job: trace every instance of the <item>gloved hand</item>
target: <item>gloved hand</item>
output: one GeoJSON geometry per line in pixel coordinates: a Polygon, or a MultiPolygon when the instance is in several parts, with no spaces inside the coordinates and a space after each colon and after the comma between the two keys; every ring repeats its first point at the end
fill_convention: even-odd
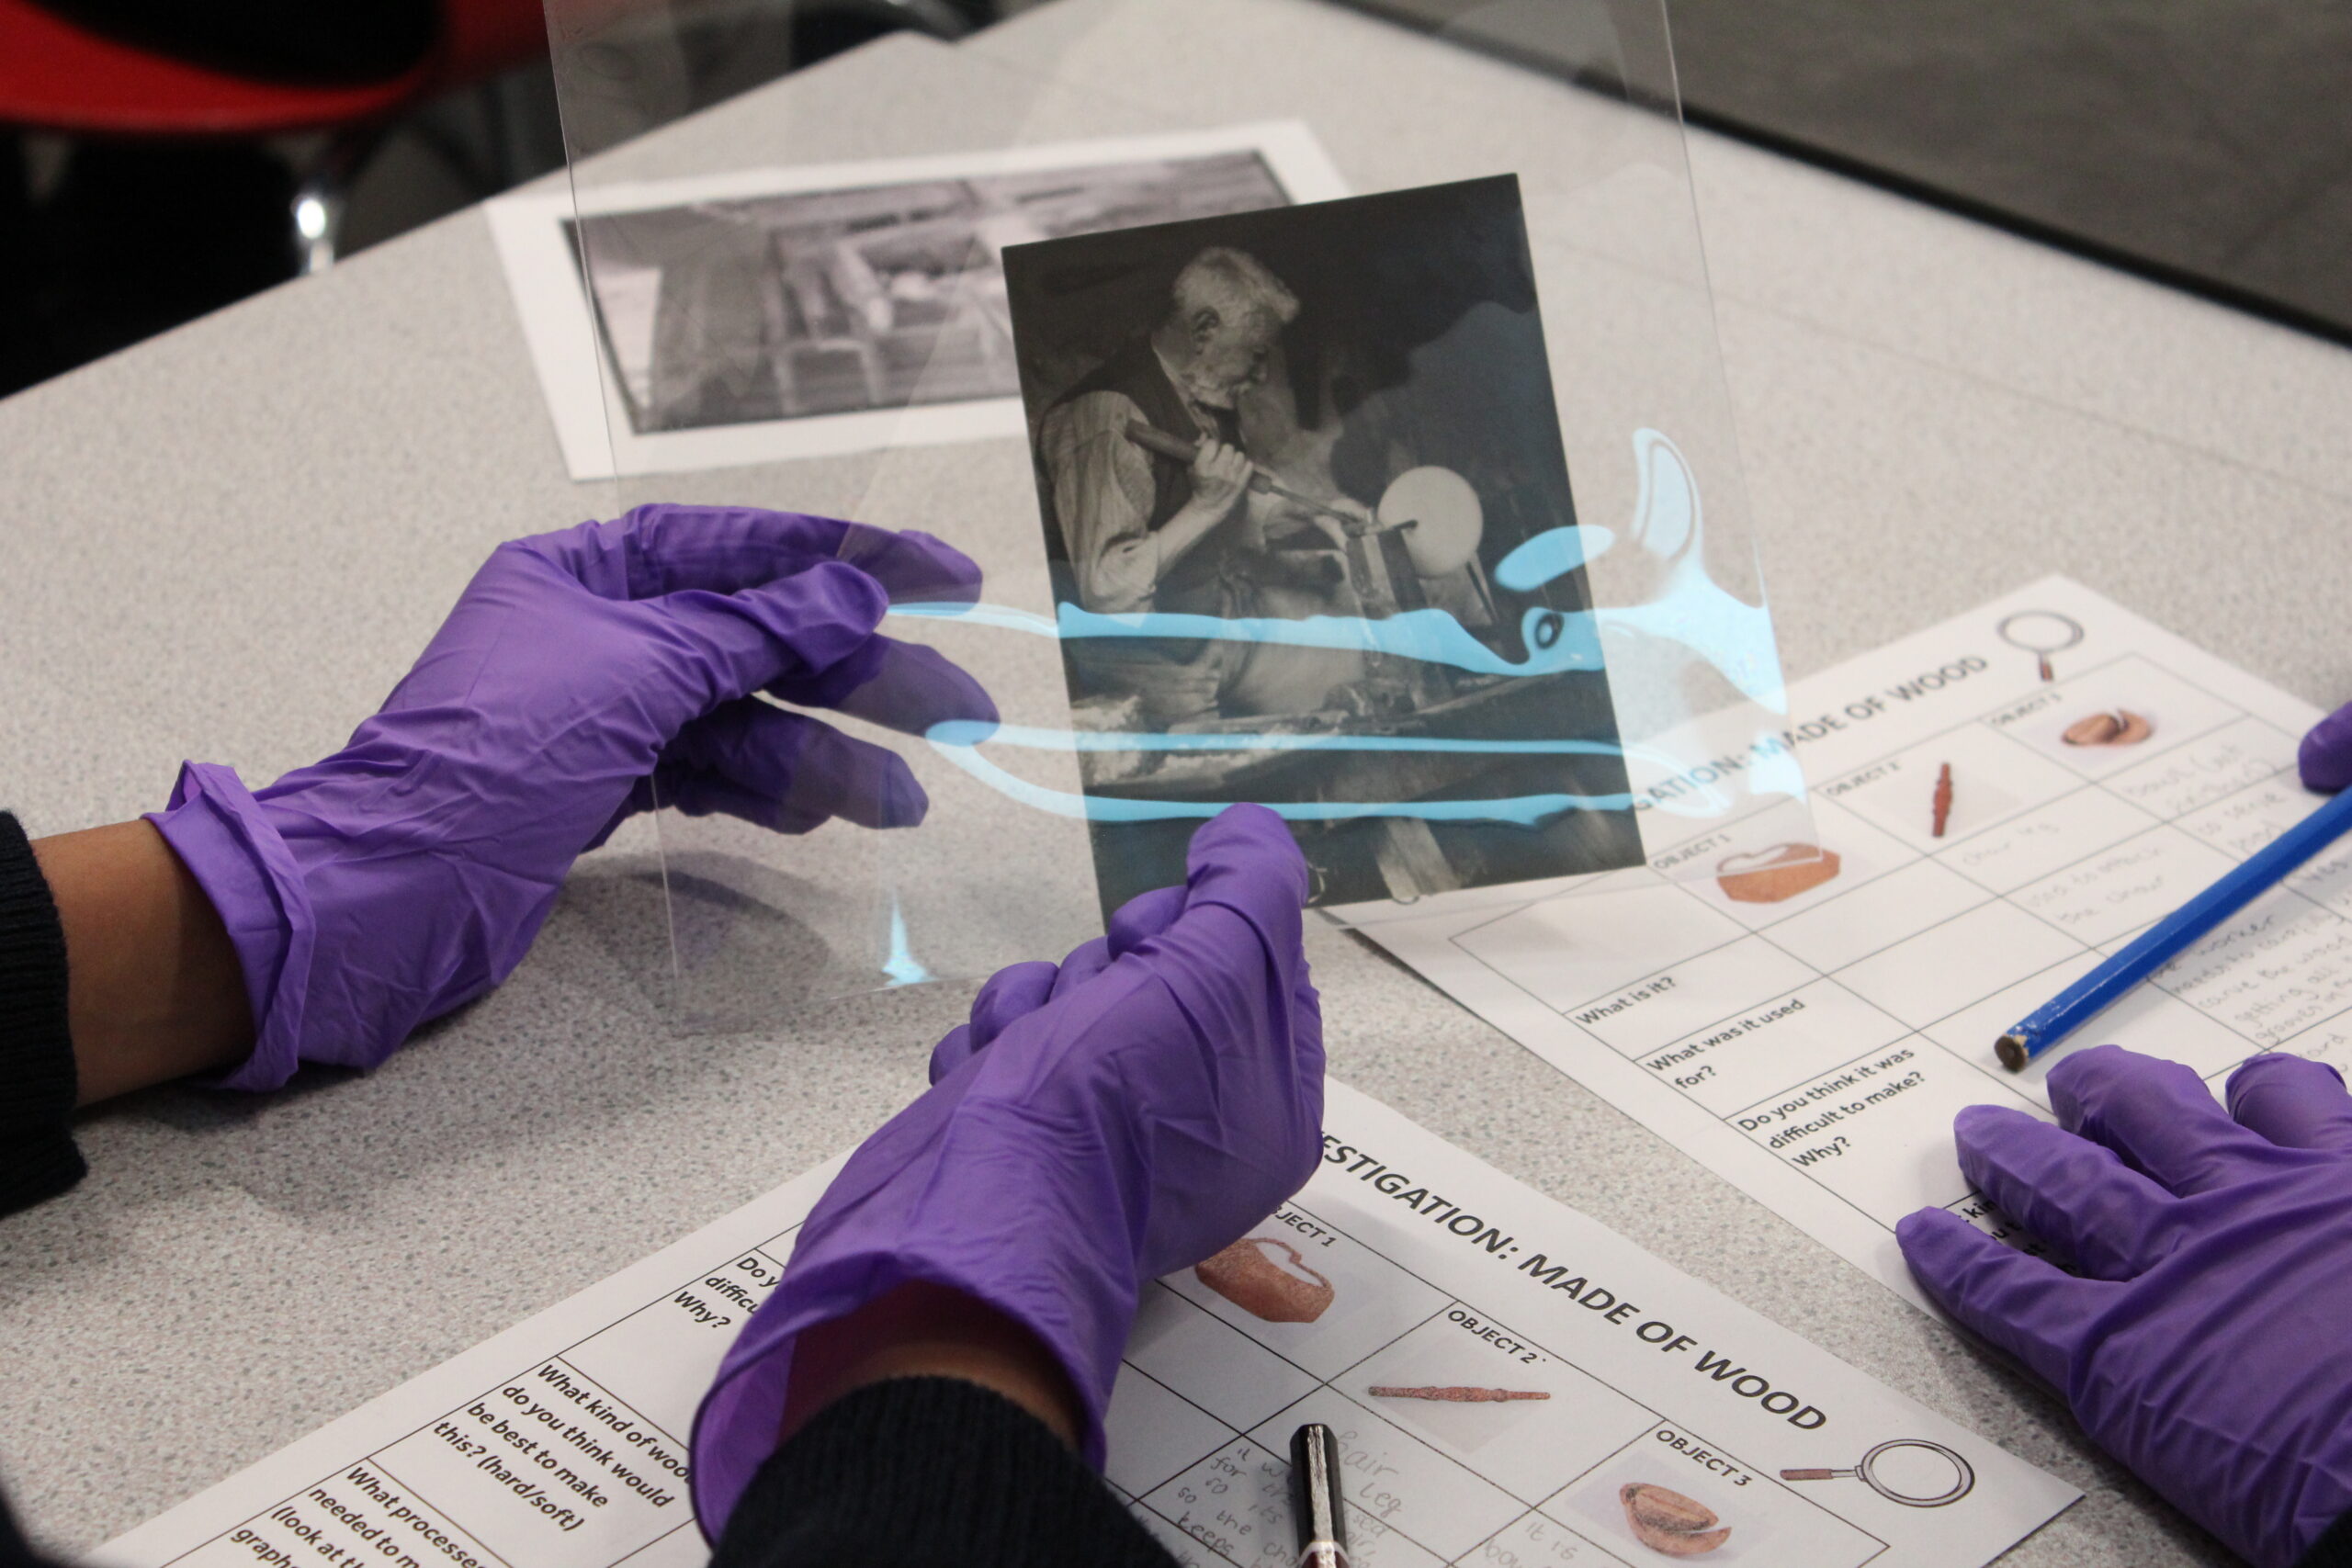
{"type": "Polygon", "coordinates": [[[501,546],[480,570],[413,669],[340,752],[251,794],[227,766],[188,763],[156,825],[220,914],[243,966],[257,1036],[252,1055],[220,1082],[241,1089],[276,1088],[305,1059],[368,1067],[391,1054],[418,1024],[479,996],[510,975],[536,936],[572,862],[633,813],[666,805],[695,815],[723,811],[784,832],[804,832],[834,816],[871,828],[919,822],[928,800],[897,755],[752,695],[839,710],[913,734],[944,718],[995,719],[995,710],[975,681],[933,652],[876,635],[889,599],[970,601],[979,574],[968,558],[929,536],[756,509],[658,506],[501,546]]]}
{"type": "Polygon", "coordinates": [[[1301,911],[1309,886],[1305,862],[1280,819],[1259,806],[1234,806],[1199,829],[1189,851],[1187,885],[1137,897],[1114,914],[1107,934],[1053,963],[1019,964],[996,974],[933,1056],[933,1087],[858,1148],[801,1228],[783,1279],[729,1350],[695,1422],[692,1469],[697,1518],[714,1541],[758,1467],[779,1444],[794,1338],[915,1280],[958,1290],[1027,1328],[1063,1366],[1083,1408],[1083,1452],[1100,1466],[1104,1411],[1144,1281],[1210,1257],[1304,1186],[1318,1161],[1323,1061],[1318,1003],[1302,951],[1301,911]]]}
{"type": "Polygon", "coordinates": [[[1944,1209],[1921,1210],[1900,1223],[1896,1234],[1913,1274],[1948,1313],[2061,1390],[2087,1433],[2165,1496],[2258,1568],[2288,1568],[2352,1506],[2352,1097],[2333,1067],[2287,1054],[2256,1056],[2230,1077],[2225,1112],[2189,1067],[2103,1044],[2066,1057],[2047,1077],[2059,1127],[2007,1108],[1971,1106],[1954,1122],[1962,1171],[1990,1200],[2074,1260],[2083,1278],[2005,1247],[1944,1209]]]}

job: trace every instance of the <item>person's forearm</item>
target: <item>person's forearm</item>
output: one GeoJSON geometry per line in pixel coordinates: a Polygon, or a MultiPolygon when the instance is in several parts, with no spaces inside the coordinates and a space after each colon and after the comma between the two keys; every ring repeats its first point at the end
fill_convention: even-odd
{"type": "Polygon", "coordinates": [[[1161,574],[1174,565],[1232,512],[1234,503],[1230,501],[1219,506],[1204,506],[1196,502],[1186,504],[1151,535],[1159,551],[1159,567],[1161,574]]]}
{"type": "Polygon", "coordinates": [[[1158,529],[1147,534],[1137,531],[1108,535],[1108,541],[1085,558],[1078,571],[1080,598],[1087,609],[1101,614],[1125,614],[1150,611],[1159,578],[1233,510],[1229,504],[1222,508],[1188,506],[1180,510],[1158,529]]]}
{"type": "Polygon", "coordinates": [[[251,1049],[254,1028],[242,970],[220,919],[203,891],[152,824],[142,819],[33,840],[32,848],[58,908],[67,953],[69,1023],[76,1066],[79,1103],[85,1105],[142,1087],[234,1064],[251,1049]]]}

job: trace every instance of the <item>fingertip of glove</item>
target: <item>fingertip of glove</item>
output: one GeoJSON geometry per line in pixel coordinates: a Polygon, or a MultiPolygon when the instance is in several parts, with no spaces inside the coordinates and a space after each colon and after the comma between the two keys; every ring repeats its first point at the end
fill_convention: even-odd
{"type": "Polygon", "coordinates": [[[886,829],[910,828],[920,825],[927,817],[930,803],[927,792],[902,761],[893,757],[898,765],[886,771],[879,794],[879,827],[886,829]]]}
{"type": "Polygon", "coordinates": [[[966,552],[922,530],[890,530],[860,524],[846,524],[835,558],[887,581],[895,599],[910,603],[972,603],[977,599],[983,575],[978,566],[966,552]]]}
{"type": "Polygon", "coordinates": [[[2066,1055],[2051,1068],[2049,1077],[2052,1079],[2064,1080],[2114,1070],[2137,1055],[2116,1043],[2104,1043],[2076,1049],[2066,1055]]]}
{"type": "Polygon", "coordinates": [[[2132,1064],[2141,1058],[2118,1044],[2101,1043],[2072,1052],[2052,1066],[2044,1082],[2053,1105],[2064,1118],[2090,1092],[2132,1071],[2132,1064]]]}
{"type": "Polygon", "coordinates": [[[2250,1058],[2234,1068],[2225,1084],[2224,1103],[2231,1115],[2236,1116],[2245,1100],[2256,1091],[2276,1087],[2289,1087],[2295,1078],[2310,1078],[2313,1087],[2318,1087],[2317,1074],[2331,1078],[2338,1089],[2345,1085],[2344,1076],[2333,1064],[2290,1053],[2266,1053],[2250,1058]]]}
{"type": "Polygon", "coordinates": [[[2211,1090],[2192,1068],[2178,1061],[2138,1053],[2117,1044],[2103,1043],[2074,1053],[2052,1067],[2045,1081],[2051,1102],[2062,1126],[2075,1132],[2091,1122],[2123,1115],[2144,1118],[2152,1114],[2198,1116],[2218,1113],[2220,1109],[2211,1090]]]}
{"type": "Polygon", "coordinates": [[[2299,772],[2305,788],[2332,795],[2352,785],[2352,704],[2346,704],[2312,727],[2303,737],[2298,750],[2299,772]]]}
{"type": "MultiPolygon", "coordinates": [[[[816,562],[796,576],[804,581],[820,582],[827,592],[837,597],[845,618],[856,617],[877,626],[888,608],[889,595],[885,586],[871,574],[847,561],[833,559],[816,562]]],[[[793,581],[792,577],[775,580],[784,583],[793,581]]]]}
{"type": "Polygon", "coordinates": [[[1217,835],[1242,837],[1252,835],[1288,838],[1280,815],[1263,804],[1242,802],[1227,807],[1207,821],[1195,839],[1215,829],[1217,835]]]}
{"type": "Polygon", "coordinates": [[[1962,1218],[1942,1208],[1926,1207],[1908,1213],[1895,1223],[1895,1237],[1908,1267],[1924,1278],[1937,1272],[1939,1267],[1950,1258],[1956,1245],[1964,1244],[1966,1235],[1981,1234],[1962,1218]]]}
{"type": "Polygon", "coordinates": [[[909,530],[902,536],[921,547],[938,570],[935,580],[917,584],[910,592],[919,592],[939,602],[967,603],[976,602],[985,575],[976,561],[967,553],[927,531],[909,530]]]}
{"type": "Polygon", "coordinates": [[[1261,805],[1245,803],[1228,807],[1195,832],[1188,856],[1188,870],[1196,882],[1202,875],[1227,869],[1269,874],[1277,865],[1289,874],[1298,905],[1303,908],[1310,892],[1306,860],[1282,817],[1261,805]]]}
{"type": "Polygon", "coordinates": [[[935,1086],[974,1055],[970,1024],[959,1024],[946,1034],[934,1047],[928,1063],[928,1083],[935,1086]]]}
{"type": "Polygon", "coordinates": [[[935,649],[921,648],[918,660],[927,673],[927,682],[940,717],[967,727],[959,733],[957,743],[977,744],[990,738],[1001,721],[1000,712],[989,693],[979,680],[935,649]]]}
{"type": "Polygon", "coordinates": [[[2013,1128],[2021,1122],[2031,1123],[2038,1120],[2021,1109],[1987,1103],[1978,1103],[1964,1107],[1954,1115],[1953,1127],[1956,1138],[1975,1139],[2013,1128]]]}

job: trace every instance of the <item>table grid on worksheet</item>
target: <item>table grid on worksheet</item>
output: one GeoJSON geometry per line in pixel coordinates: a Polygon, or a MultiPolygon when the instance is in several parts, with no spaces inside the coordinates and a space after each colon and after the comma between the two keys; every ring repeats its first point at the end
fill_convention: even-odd
{"type": "Polygon", "coordinates": [[[1277,1212],[1264,1229],[1314,1232],[1358,1249],[1389,1278],[1383,1301],[1415,1305],[1375,1337],[1348,1346],[1345,1363],[1317,1370],[1296,1346],[1288,1356],[1246,1327],[1249,1316],[1182,1273],[1149,1287],[1136,1339],[1146,1346],[1171,1335],[1185,1341],[1186,1353],[1165,1366],[1130,1354],[1114,1403],[1112,1483],[1185,1568],[1289,1568],[1296,1557],[1285,1456],[1290,1434],[1304,1421],[1323,1421],[1340,1433],[1353,1558],[1372,1568],[1420,1568],[1471,1562],[1512,1568],[1566,1562],[1631,1565],[1628,1557],[1601,1544],[1606,1532],[1577,1500],[1589,1492],[1611,1514],[1618,1509],[1615,1471],[1645,1450],[1671,1449],[1673,1463],[1697,1462],[1745,1487],[1772,1488],[1814,1520],[1814,1568],[1860,1568],[1889,1546],[1759,1468],[1751,1468],[1562,1355],[1469,1307],[1431,1280],[1295,1201],[1277,1212]],[[1575,1406],[1585,1444],[1540,1486],[1510,1488],[1359,1397],[1418,1338],[1460,1337],[1464,1320],[1501,1335],[1548,1362],[1550,1373],[1585,1391],[1575,1406]],[[1208,1369],[1227,1367],[1244,1341],[1274,1370],[1207,1386],[1194,1382],[1208,1369]],[[1414,1461],[1400,1482],[1358,1467],[1358,1457],[1402,1452],[1414,1461]],[[1122,1445],[1118,1438],[1148,1421],[1155,1440],[1122,1445]],[[1196,1337],[1205,1332],[1222,1343],[1212,1351],[1196,1337]]]}
{"type": "Polygon", "coordinates": [[[481,1394],[384,1444],[177,1557],[164,1568],[283,1568],[262,1551],[277,1535],[307,1543],[327,1568],[703,1568],[708,1556],[684,1493],[686,1437],[695,1399],[712,1373],[708,1363],[681,1383],[681,1362],[716,1363],[717,1351],[703,1344],[684,1357],[643,1354],[654,1340],[739,1327],[734,1311],[753,1309],[778,1280],[797,1224],[492,1385],[481,1394]],[[548,1401],[564,1417],[648,1483],[634,1490],[554,1425],[535,1422],[507,1391],[518,1388],[548,1401]],[[354,1512],[384,1528],[365,1540],[382,1555],[372,1561],[360,1550],[332,1555],[332,1537],[352,1529],[354,1512]],[[649,1380],[627,1399],[613,1390],[634,1375],[649,1380]],[[606,1502],[595,1506],[562,1475],[577,1477],[606,1502]],[[587,1398],[558,1395],[549,1370],[587,1398]]]}
{"type": "MultiPolygon", "coordinates": [[[[1185,1273],[1150,1286],[1114,1401],[1111,1481],[1136,1515],[1187,1568],[1261,1568],[1294,1561],[1285,1443],[1296,1423],[1315,1418],[1340,1426],[1348,1452],[1385,1456],[1371,1473],[1351,1465],[1344,1481],[1359,1560],[1371,1568],[1421,1568],[1473,1560],[1503,1567],[1628,1562],[1600,1544],[1590,1508],[1580,1518],[1571,1495],[1593,1490],[1612,1505],[1622,1455],[1670,1447],[1646,1468],[1689,1463],[1775,1494],[1811,1521],[1819,1568],[1861,1568],[1887,1544],[1517,1331],[1476,1314],[1432,1280],[1295,1202],[1267,1223],[1312,1232],[1348,1250],[1350,1295],[1369,1303],[1322,1372],[1248,1330],[1256,1320],[1185,1273]],[[1573,1408],[1582,1445],[1545,1485],[1510,1490],[1342,1389],[1432,1333],[1458,1345],[1465,1316],[1546,1363],[1527,1375],[1579,1395],[1573,1408]]],[[[620,1454],[668,1453],[682,1467],[692,1411],[718,1354],[710,1334],[718,1307],[755,1308],[780,1277],[796,1225],[544,1357],[170,1560],[165,1568],[702,1568],[708,1557],[677,1472],[654,1460],[638,1469],[672,1484],[627,1495],[563,1428],[584,1429],[620,1454]],[[560,1478],[597,1472],[605,1504],[590,1506],[560,1478]]]]}
{"type": "MultiPolygon", "coordinates": [[[[1942,1114],[1978,1100],[2042,1109],[2032,1094],[2055,1055],[2019,1077],[1996,1066],[1990,1046],[2000,1032],[2311,808],[2294,776],[2295,738],[2134,652],[2085,669],[2031,698],[2002,704],[1815,784],[1815,838],[1836,851],[1842,831],[1894,846],[1886,863],[1816,899],[1740,909],[1716,895],[1717,884],[1640,872],[1648,896],[1703,906],[1719,941],[1575,1000],[1551,994],[1532,963],[1514,963],[1503,937],[1545,908],[1565,951],[1579,908],[1605,919],[1608,899],[1570,893],[1453,933],[1452,944],[1490,972],[1755,1141],[1848,1205],[1891,1231],[1903,1183],[1844,1179],[1848,1122],[1819,1115],[1843,1100],[1858,1119],[1921,1086],[1942,1114]],[[1674,1069],[1723,1042],[1791,1016],[1772,1010],[1810,993],[1818,1011],[1877,1021],[1886,1038],[1730,1104],[1710,1097],[1707,1078],[1674,1069]],[[2026,716],[2082,709],[2069,694],[2154,688],[2169,692],[2173,709],[2202,713],[2147,752],[2085,747],[2078,757],[2020,739],[2026,716]],[[1743,968],[1784,979],[1664,1042],[1628,1043],[1617,1021],[1629,997],[1646,1001],[1693,967],[1734,974],[1743,968]],[[1978,778],[2036,780],[2011,805],[1939,840],[1932,833],[1932,761],[1939,753],[1967,754],[1978,778]],[[1902,978],[1935,997],[1934,947],[1969,953],[1988,973],[1946,968],[1951,1008],[1916,1011],[1890,984],[1902,978]],[[1937,890],[1928,920],[1907,923],[1908,909],[1860,904],[1901,874],[1937,890]],[[1835,933],[1836,962],[1793,939],[1797,931],[1835,933]],[[1911,826],[1884,818],[1887,799],[1917,807],[1911,826]],[[1838,905],[1871,910],[1849,922],[1869,931],[1837,930],[1838,905]],[[2068,857],[2035,864],[2038,838],[2068,857]],[[1862,816],[1859,792],[1876,787],[1877,816],[1862,816]],[[1997,869],[2004,857],[2033,866],[2023,879],[1997,869]]],[[[2352,857],[2340,851],[2312,863],[2175,962],[2103,1021],[2159,1009],[2162,1047],[2215,1084],[2247,1055],[2284,1046],[2324,1056],[2346,1055],[2352,1036],[2352,857]]],[[[2007,1223],[1975,1192],[1962,1190],[1945,1205],[2001,1235],[2007,1223]]],[[[2099,1039],[2096,1022],[2076,1043],[2099,1039]]]]}

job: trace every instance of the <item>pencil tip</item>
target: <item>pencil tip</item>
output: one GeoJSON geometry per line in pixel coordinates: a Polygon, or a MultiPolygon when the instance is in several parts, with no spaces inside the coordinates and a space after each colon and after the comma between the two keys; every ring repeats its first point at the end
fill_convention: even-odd
{"type": "Polygon", "coordinates": [[[2001,1065],[2010,1072],[2022,1072],[2029,1061],[2025,1042],[2017,1033],[2005,1033],[1996,1042],[1996,1054],[2001,1065]]]}

